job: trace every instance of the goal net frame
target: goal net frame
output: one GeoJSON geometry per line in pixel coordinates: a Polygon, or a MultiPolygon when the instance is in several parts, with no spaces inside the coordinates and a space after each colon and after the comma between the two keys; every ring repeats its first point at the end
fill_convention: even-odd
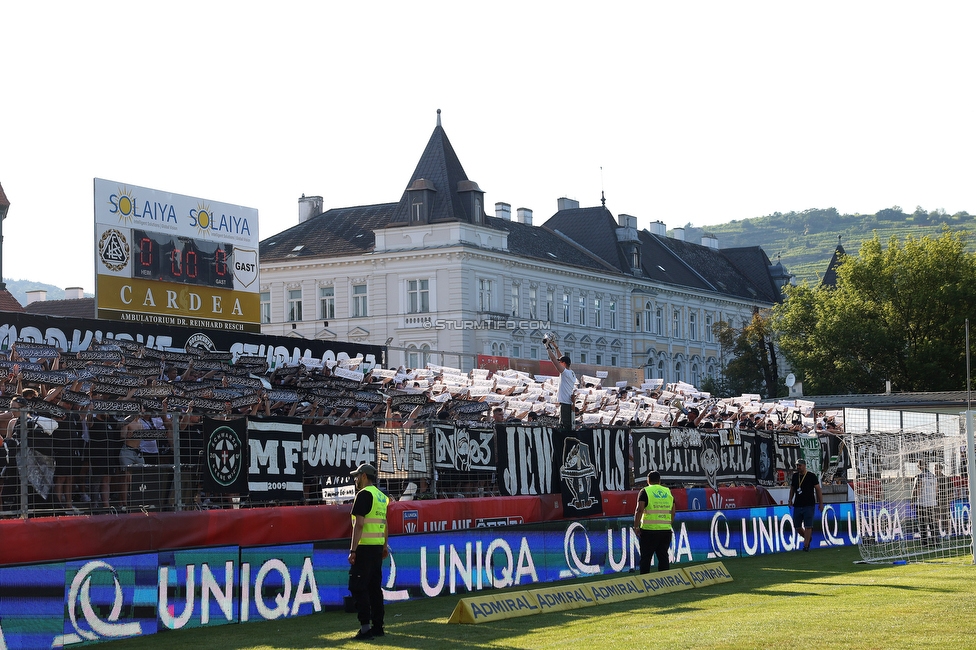
{"type": "Polygon", "coordinates": [[[974,539],[969,493],[969,453],[964,417],[902,412],[880,412],[872,409],[875,421],[870,418],[860,423],[845,412],[845,423],[848,427],[844,439],[851,462],[848,478],[853,489],[859,537],[858,547],[862,558],[866,563],[919,562],[936,561],[973,555],[974,539]]]}

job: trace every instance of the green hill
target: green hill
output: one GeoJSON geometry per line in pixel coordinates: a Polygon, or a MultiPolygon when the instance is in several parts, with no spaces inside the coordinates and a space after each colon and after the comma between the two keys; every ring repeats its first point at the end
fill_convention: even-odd
{"type": "MultiPolygon", "coordinates": [[[[876,231],[884,244],[894,235],[902,240],[909,235],[920,238],[926,235],[939,236],[944,225],[955,231],[976,232],[976,216],[965,212],[949,215],[941,211],[927,212],[919,207],[912,213],[906,213],[897,206],[869,215],[839,214],[835,208],[806,210],[802,212],[776,213],[762,217],[734,221],[702,228],[689,224],[685,226],[685,240],[698,242],[703,234],[710,234],[718,239],[720,248],[760,245],[774,263],[778,257],[788,271],[795,276],[794,283],[798,284],[805,281],[812,285],[819,282],[838,244],[838,238],[848,254],[857,254],[862,241],[871,239],[876,231]]],[[[976,242],[970,240],[968,250],[976,253],[976,242]]]]}

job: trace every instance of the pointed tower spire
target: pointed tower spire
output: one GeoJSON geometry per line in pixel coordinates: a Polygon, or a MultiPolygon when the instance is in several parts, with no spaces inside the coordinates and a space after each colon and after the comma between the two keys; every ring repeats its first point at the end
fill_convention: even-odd
{"type": "Polygon", "coordinates": [[[437,128],[442,126],[441,121],[441,109],[437,108],[437,120],[436,124],[437,128]]]}

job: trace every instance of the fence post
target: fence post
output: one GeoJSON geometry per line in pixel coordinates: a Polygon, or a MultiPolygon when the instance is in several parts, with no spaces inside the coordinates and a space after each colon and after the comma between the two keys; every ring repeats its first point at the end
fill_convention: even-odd
{"type": "Polygon", "coordinates": [[[18,474],[20,485],[20,497],[21,519],[27,519],[29,515],[27,467],[28,459],[28,440],[27,425],[28,413],[24,410],[20,410],[20,441],[18,452],[18,474]]]}
{"type": "Polygon", "coordinates": [[[180,444],[180,415],[170,418],[172,430],[174,465],[173,470],[174,510],[178,512],[183,510],[182,495],[182,474],[181,470],[182,462],[180,444]]]}

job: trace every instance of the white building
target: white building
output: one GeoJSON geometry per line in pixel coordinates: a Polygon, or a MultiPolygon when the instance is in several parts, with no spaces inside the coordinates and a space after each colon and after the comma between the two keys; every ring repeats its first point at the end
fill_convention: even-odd
{"type": "Polygon", "coordinates": [[[760,247],[719,249],[717,240],[708,236],[701,244],[684,241],[680,227],[669,238],[661,221],[638,232],[635,217],[621,214],[615,219],[605,206],[581,208],[575,200],[558,199],[556,213],[540,225],[533,225],[532,211],[498,202],[492,217],[484,211],[484,191],[466,176],[438,117],[437,125],[398,202],[324,210],[320,196],[299,199],[299,224],[260,242],[263,333],[391,345],[390,365],[420,366],[427,361],[470,369],[478,354],[529,359],[546,359],[541,335],[551,330],[574,363],[644,369],[644,376],[697,384],[720,371],[719,347],[710,327],[723,319],[739,327],[750,319],[755,308],[767,308],[781,299],[776,270],[760,247]]]}

